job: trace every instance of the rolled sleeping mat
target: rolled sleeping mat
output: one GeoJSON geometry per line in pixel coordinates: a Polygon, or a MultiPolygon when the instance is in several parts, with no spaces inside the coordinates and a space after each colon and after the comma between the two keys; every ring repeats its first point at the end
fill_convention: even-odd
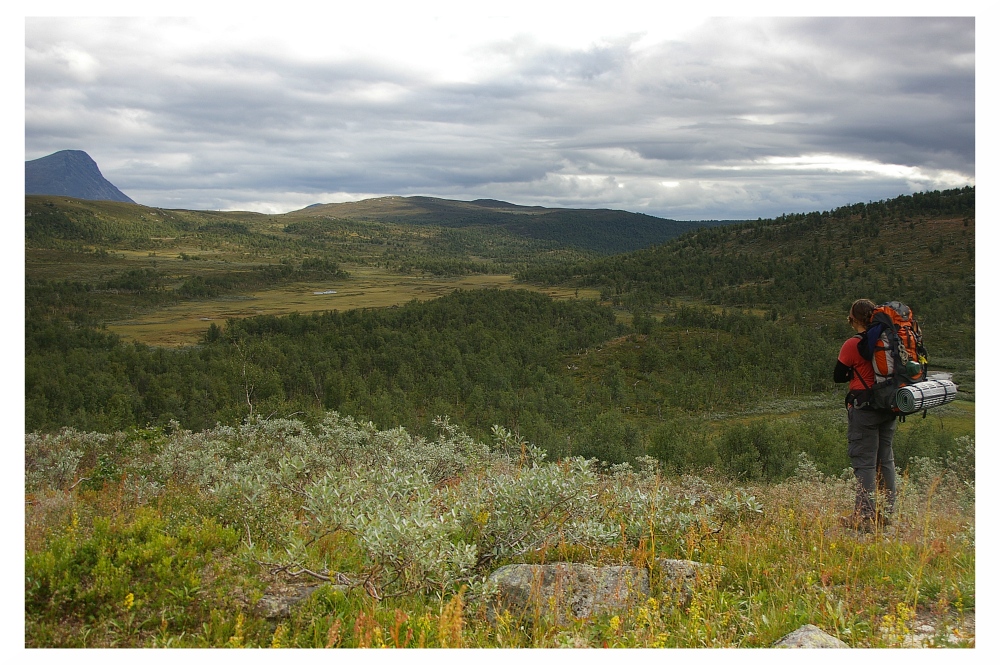
{"type": "Polygon", "coordinates": [[[953,401],[957,395],[957,385],[949,380],[928,380],[898,389],[894,397],[895,406],[902,413],[912,413],[944,404],[953,401]]]}

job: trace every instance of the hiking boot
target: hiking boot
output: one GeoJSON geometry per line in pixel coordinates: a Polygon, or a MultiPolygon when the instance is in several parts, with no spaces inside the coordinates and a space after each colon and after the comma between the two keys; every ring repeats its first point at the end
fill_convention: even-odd
{"type": "Polygon", "coordinates": [[[881,536],[886,539],[892,539],[896,538],[899,532],[896,526],[892,525],[888,525],[881,529],[881,536]]]}
{"type": "Polygon", "coordinates": [[[854,530],[859,533],[869,534],[875,531],[875,522],[872,517],[853,514],[840,517],[841,526],[854,530]]]}

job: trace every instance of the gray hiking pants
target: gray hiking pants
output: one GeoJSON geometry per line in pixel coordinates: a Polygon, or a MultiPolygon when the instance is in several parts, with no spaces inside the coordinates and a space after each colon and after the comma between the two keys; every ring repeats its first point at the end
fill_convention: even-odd
{"type": "Polygon", "coordinates": [[[885,494],[883,513],[889,516],[892,512],[896,493],[896,483],[892,444],[896,428],[896,416],[891,412],[850,407],[848,411],[848,452],[857,482],[857,489],[855,513],[864,518],[874,519],[876,515],[877,492],[885,494]]]}

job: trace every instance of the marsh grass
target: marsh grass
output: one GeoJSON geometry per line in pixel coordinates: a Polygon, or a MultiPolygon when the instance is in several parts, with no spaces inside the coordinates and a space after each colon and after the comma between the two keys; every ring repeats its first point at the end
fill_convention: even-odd
{"type": "Polygon", "coordinates": [[[515,282],[511,275],[491,274],[454,277],[419,275],[401,275],[383,268],[367,266],[351,267],[350,278],[321,282],[297,282],[243,294],[188,300],[137,313],[132,318],[109,323],[108,329],[126,339],[156,346],[180,347],[198,343],[213,321],[220,325],[230,318],[243,318],[262,315],[285,315],[295,312],[302,314],[339,310],[401,306],[414,300],[424,301],[443,296],[457,289],[499,288],[504,289],[526,289],[544,293],[556,299],[597,299],[597,291],[593,289],[575,289],[567,287],[541,287],[515,282]],[[317,295],[313,292],[335,289],[335,294],[317,295]]]}

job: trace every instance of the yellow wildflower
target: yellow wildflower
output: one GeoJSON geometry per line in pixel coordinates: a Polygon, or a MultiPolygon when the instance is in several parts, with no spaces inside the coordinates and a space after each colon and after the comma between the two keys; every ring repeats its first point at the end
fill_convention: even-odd
{"type": "Polygon", "coordinates": [[[228,639],[228,646],[232,648],[239,648],[243,647],[243,642],[244,638],[243,633],[244,615],[240,612],[237,616],[234,628],[234,634],[228,639]]]}
{"type": "Polygon", "coordinates": [[[287,629],[284,624],[279,624],[275,630],[272,640],[271,648],[286,648],[285,636],[287,629]]]}

